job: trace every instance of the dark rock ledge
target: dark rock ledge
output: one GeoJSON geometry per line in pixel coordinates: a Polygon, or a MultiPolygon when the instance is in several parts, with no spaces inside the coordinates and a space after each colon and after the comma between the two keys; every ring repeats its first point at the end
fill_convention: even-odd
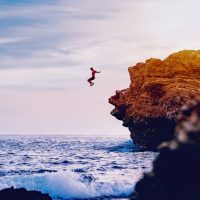
{"type": "Polygon", "coordinates": [[[52,200],[52,199],[49,195],[45,194],[40,193],[42,192],[34,191],[27,191],[26,189],[22,188],[18,189],[14,189],[13,187],[5,189],[4,189],[0,191],[0,200],[52,200]]]}
{"type": "Polygon", "coordinates": [[[160,154],[154,162],[152,172],[145,174],[143,178],[136,184],[135,191],[133,195],[132,199],[137,200],[196,200],[200,199],[200,101],[190,101],[187,105],[183,107],[181,116],[175,131],[175,139],[169,142],[165,142],[161,144],[159,148],[160,154]]]}

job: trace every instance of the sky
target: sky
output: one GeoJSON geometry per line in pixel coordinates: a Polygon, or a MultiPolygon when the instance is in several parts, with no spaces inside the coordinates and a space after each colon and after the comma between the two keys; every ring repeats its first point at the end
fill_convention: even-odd
{"type": "Polygon", "coordinates": [[[199,24],[200,14],[199,10],[200,4],[198,0],[98,0],[0,0],[0,134],[25,134],[29,135],[38,134],[93,135],[129,135],[129,129],[122,127],[122,122],[109,115],[114,106],[108,104],[108,98],[113,95],[115,90],[127,88],[131,84],[127,68],[152,57],[163,59],[171,53],[185,49],[199,49],[199,42],[200,28],[199,24]],[[90,76],[89,69],[92,65],[102,73],[97,75],[94,87],[89,87],[87,80],[90,76]]]}

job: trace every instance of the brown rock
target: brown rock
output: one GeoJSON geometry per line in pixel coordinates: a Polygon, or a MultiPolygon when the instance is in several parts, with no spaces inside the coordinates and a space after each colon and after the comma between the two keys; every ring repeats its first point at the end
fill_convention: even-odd
{"type": "Polygon", "coordinates": [[[149,59],[144,63],[139,63],[129,68],[131,83],[128,89],[122,90],[121,92],[117,91],[115,95],[109,98],[109,102],[116,108],[110,113],[118,119],[123,121],[123,125],[129,128],[131,136],[135,143],[151,148],[155,149],[160,142],[171,140],[173,137],[174,128],[177,120],[180,114],[181,107],[189,100],[194,98],[200,96],[200,50],[196,51],[192,50],[185,50],[171,55],[162,61],[162,60],[153,58],[149,59]]]}

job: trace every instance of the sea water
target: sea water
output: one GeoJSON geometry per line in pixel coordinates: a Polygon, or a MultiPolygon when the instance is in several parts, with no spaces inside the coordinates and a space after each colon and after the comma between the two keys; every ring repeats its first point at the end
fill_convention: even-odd
{"type": "Polygon", "coordinates": [[[152,161],[156,158],[156,153],[147,151],[143,151],[136,147],[128,137],[108,137],[86,136],[0,136],[0,190],[12,186],[16,188],[25,188],[28,190],[35,190],[47,193],[54,199],[66,200],[69,199],[117,199],[128,198],[134,190],[135,184],[144,172],[150,171],[152,167],[152,161]]]}

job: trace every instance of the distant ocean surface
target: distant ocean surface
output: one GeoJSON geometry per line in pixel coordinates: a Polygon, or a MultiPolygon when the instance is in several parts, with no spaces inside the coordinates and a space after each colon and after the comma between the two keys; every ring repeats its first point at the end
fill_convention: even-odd
{"type": "Polygon", "coordinates": [[[47,193],[55,200],[80,199],[126,199],[130,195],[134,188],[136,182],[141,177],[143,172],[151,171],[152,163],[157,154],[153,152],[144,152],[135,147],[132,142],[128,137],[113,137],[79,136],[0,136],[0,189],[11,187],[20,188],[22,187],[28,190],[35,190],[47,193]]]}

